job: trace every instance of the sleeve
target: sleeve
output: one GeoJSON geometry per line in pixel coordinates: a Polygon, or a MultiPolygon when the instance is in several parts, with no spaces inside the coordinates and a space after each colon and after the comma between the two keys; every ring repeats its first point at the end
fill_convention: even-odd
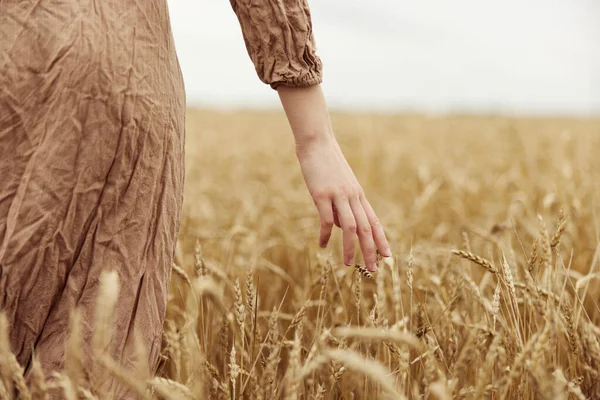
{"type": "Polygon", "coordinates": [[[238,18],[248,53],[254,65],[260,80],[269,85],[274,89],[281,85],[295,87],[306,87],[322,83],[322,63],[316,52],[316,45],[313,35],[311,17],[307,0],[230,0],[232,7],[238,18]]]}

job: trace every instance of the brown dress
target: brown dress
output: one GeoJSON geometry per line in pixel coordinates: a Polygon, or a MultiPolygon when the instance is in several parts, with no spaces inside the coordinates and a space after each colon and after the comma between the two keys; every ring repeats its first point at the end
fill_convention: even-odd
{"type": "MultiPolygon", "coordinates": [[[[77,306],[82,309],[84,339],[90,341],[100,273],[104,269],[116,269],[121,282],[112,355],[126,366],[132,361],[134,331],[141,335],[149,348],[150,364],[155,366],[159,355],[169,279],[180,219],[184,178],[184,87],[172,36],[166,0],[139,1],[135,0],[1,0],[0,13],[0,309],[8,316],[11,346],[20,363],[27,367],[33,350],[47,371],[62,369],[64,343],[72,307],[77,306]]],[[[321,63],[316,55],[307,0],[231,0],[241,26],[247,48],[261,80],[271,85],[308,86],[321,82],[321,63]]]]}

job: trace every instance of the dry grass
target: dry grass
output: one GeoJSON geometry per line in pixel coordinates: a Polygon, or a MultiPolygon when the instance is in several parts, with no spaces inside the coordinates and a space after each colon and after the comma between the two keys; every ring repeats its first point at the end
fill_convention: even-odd
{"type": "Polygon", "coordinates": [[[177,259],[172,279],[163,351],[157,376],[126,370],[101,353],[110,339],[110,323],[118,286],[113,275],[105,275],[100,324],[93,341],[98,350],[91,387],[83,387],[77,342],[77,319],[68,345],[69,367],[47,382],[35,366],[27,389],[20,368],[7,350],[5,320],[0,318],[0,398],[22,390],[22,398],[43,398],[44,391],[60,387],[69,398],[105,398],[105,382],[109,374],[141,397],[172,399],[333,399],[418,398],[569,399],[600,398],[600,246],[597,190],[600,185],[600,121],[507,119],[497,117],[333,116],[339,140],[387,230],[395,257],[383,260],[372,280],[365,268],[346,268],[340,260],[341,236],[336,232],[329,250],[318,249],[318,220],[293,154],[293,143],[281,113],[225,113],[190,111],[188,119],[187,191],[177,259]]]}

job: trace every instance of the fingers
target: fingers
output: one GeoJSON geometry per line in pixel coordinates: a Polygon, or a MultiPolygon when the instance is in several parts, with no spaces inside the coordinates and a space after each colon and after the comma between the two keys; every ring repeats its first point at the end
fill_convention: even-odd
{"type": "Polygon", "coordinates": [[[369,221],[372,231],[372,235],[376,246],[379,251],[383,256],[388,257],[392,255],[389,244],[386,237],[381,223],[374,211],[371,205],[365,196],[361,196],[360,201],[369,221]]]}
{"type": "Polygon", "coordinates": [[[329,242],[334,224],[340,227],[343,232],[343,260],[346,265],[354,264],[355,242],[355,237],[358,236],[361,250],[367,269],[372,272],[377,270],[377,249],[383,256],[388,257],[392,255],[383,228],[372,207],[360,190],[359,193],[352,196],[339,195],[333,198],[322,196],[315,201],[320,216],[321,222],[319,245],[324,248],[329,242]]]}
{"type": "Polygon", "coordinates": [[[357,197],[350,200],[350,205],[354,215],[357,227],[357,233],[361,249],[366,266],[369,271],[373,272],[377,270],[377,264],[376,260],[377,256],[375,250],[375,245],[371,225],[359,198],[357,197]]]}
{"type": "Polygon", "coordinates": [[[339,220],[343,233],[343,259],[345,264],[349,266],[354,263],[355,237],[357,230],[357,226],[352,209],[351,208],[348,199],[340,196],[335,198],[334,202],[339,220]]]}
{"type": "Polygon", "coordinates": [[[333,205],[331,200],[327,198],[323,198],[316,202],[316,206],[318,210],[320,217],[321,222],[320,231],[320,235],[319,244],[322,248],[326,247],[330,239],[334,222],[334,218],[333,205]]]}
{"type": "Polygon", "coordinates": [[[337,211],[335,207],[335,205],[333,205],[333,206],[334,224],[339,228],[341,228],[341,226],[338,215],[337,211]]]}

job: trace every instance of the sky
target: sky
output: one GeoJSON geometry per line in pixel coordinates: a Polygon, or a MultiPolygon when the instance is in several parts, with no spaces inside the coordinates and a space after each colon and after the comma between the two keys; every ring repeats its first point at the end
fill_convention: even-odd
{"type": "MultiPolygon", "coordinates": [[[[323,62],[323,89],[330,107],[340,109],[443,113],[459,112],[521,114],[600,115],[600,1],[596,0],[410,0],[309,0],[318,54],[323,62]]],[[[259,80],[245,49],[239,25],[228,0],[168,0],[175,43],[184,76],[188,105],[227,108],[273,108],[279,106],[278,94],[259,80]]]]}

